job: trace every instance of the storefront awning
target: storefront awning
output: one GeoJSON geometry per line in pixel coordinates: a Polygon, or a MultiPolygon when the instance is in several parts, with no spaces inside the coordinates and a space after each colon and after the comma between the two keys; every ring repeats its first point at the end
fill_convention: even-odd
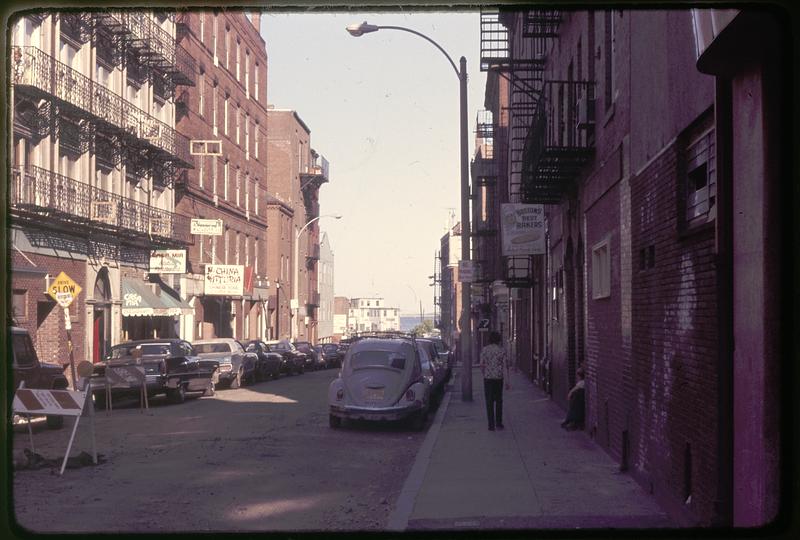
{"type": "Polygon", "coordinates": [[[122,278],[122,315],[130,317],[143,316],[170,316],[193,313],[193,309],[179,298],[174,291],[169,290],[165,285],[159,284],[161,294],[155,294],[151,289],[150,285],[142,281],[130,278],[122,278]]]}

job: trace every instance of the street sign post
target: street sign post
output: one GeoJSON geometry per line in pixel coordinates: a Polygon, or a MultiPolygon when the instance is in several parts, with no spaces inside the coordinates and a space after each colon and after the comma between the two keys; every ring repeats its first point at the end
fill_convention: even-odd
{"type": "Polygon", "coordinates": [[[69,355],[70,371],[74,390],[77,390],[77,380],[71,335],[71,322],[69,312],[69,307],[74,300],[83,289],[62,270],[50,285],[47,293],[64,309],[65,325],[69,355]]]}

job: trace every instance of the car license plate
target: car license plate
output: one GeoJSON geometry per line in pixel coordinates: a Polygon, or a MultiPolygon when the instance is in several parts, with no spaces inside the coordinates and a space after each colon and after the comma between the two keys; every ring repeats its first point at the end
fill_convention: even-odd
{"type": "Polygon", "coordinates": [[[384,388],[376,389],[367,388],[365,396],[366,400],[371,401],[379,401],[383,400],[384,396],[384,388]]]}

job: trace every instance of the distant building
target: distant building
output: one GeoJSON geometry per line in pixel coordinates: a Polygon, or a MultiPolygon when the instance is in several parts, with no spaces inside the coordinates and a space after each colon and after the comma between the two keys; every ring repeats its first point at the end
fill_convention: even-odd
{"type": "Polygon", "coordinates": [[[348,314],[350,306],[350,302],[348,298],[339,296],[334,297],[333,310],[333,327],[332,331],[333,341],[339,341],[342,337],[346,335],[348,326],[348,314]]]}
{"type": "Polygon", "coordinates": [[[350,304],[348,312],[348,321],[347,325],[349,333],[369,331],[379,331],[400,330],[400,323],[399,308],[385,306],[383,299],[378,297],[369,297],[367,298],[354,298],[350,300],[350,304]]]}
{"type": "Polygon", "coordinates": [[[334,255],[327,233],[323,233],[322,239],[320,242],[320,255],[318,271],[318,288],[320,296],[320,305],[318,311],[318,339],[321,341],[328,341],[333,334],[334,324],[334,255]]]}
{"type": "Polygon", "coordinates": [[[439,298],[440,314],[440,321],[439,328],[443,339],[451,346],[455,345],[460,328],[459,322],[461,301],[461,288],[458,279],[458,262],[461,257],[461,223],[456,223],[440,240],[440,294],[439,298]]]}

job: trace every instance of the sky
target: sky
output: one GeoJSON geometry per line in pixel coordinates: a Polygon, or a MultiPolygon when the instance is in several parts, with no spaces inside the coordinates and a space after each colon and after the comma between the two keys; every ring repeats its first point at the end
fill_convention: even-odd
{"type": "Polygon", "coordinates": [[[402,314],[420,314],[420,301],[426,318],[432,316],[434,288],[430,284],[437,250],[449,224],[460,220],[459,79],[444,55],[426,40],[407,32],[385,29],[356,38],[347,33],[344,27],[354,23],[401,26],[423,33],[438,43],[458,65],[460,56],[466,56],[468,79],[468,109],[470,156],[474,155],[475,116],[483,106],[485,74],[479,71],[480,32],[478,11],[394,12],[283,13],[263,12],[261,28],[268,54],[268,103],[278,109],[294,109],[311,130],[311,145],[330,162],[330,181],[320,189],[320,215],[341,214],[343,219],[321,218],[320,230],[328,235],[334,254],[334,287],[336,296],[384,298],[387,306],[400,308],[402,314]]]}

